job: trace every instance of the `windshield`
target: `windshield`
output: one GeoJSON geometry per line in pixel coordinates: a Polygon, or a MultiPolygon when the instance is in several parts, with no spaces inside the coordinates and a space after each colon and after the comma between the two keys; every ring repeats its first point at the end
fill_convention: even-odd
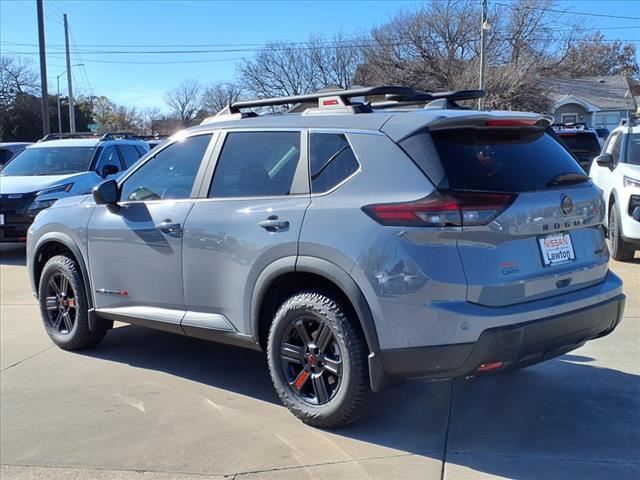
{"type": "Polygon", "coordinates": [[[88,170],[96,147],[90,147],[50,147],[28,148],[24,150],[20,153],[1,171],[0,175],[5,176],[38,176],[71,174],[88,170]]]}
{"type": "Polygon", "coordinates": [[[579,132],[575,133],[560,133],[559,135],[571,151],[582,151],[587,152],[600,151],[600,145],[595,134],[584,132],[579,132]]]}
{"type": "Polygon", "coordinates": [[[627,163],[634,165],[640,165],[640,133],[633,133],[629,135],[627,154],[627,163]]]}

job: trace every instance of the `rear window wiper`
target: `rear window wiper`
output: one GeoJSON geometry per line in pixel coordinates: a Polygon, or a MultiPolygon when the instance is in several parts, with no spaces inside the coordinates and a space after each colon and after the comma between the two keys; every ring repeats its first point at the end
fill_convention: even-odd
{"type": "Polygon", "coordinates": [[[575,172],[569,173],[561,173],[555,176],[547,182],[547,187],[551,187],[555,186],[577,184],[585,182],[589,180],[589,176],[583,173],[575,172]]]}

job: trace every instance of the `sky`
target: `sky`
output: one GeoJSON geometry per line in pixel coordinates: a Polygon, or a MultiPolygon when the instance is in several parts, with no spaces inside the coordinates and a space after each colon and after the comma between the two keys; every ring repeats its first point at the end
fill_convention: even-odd
{"type": "MultiPolygon", "coordinates": [[[[65,73],[63,13],[68,15],[71,37],[71,62],[82,66],[72,67],[75,93],[105,95],[118,104],[140,107],[157,107],[166,112],[163,94],[187,78],[194,78],[204,83],[231,80],[241,59],[252,57],[259,46],[272,41],[302,42],[312,33],[328,38],[339,32],[350,35],[366,32],[376,25],[382,24],[401,9],[417,9],[423,2],[414,1],[254,1],[102,0],[44,0],[49,92],[56,93],[56,76],[65,73]],[[215,50],[207,53],[187,54],[165,54],[127,53],[132,51],[171,50],[215,50]],[[127,54],[98,54],[99,51],[125,51],[127,54]]],[[[38,66],[36,0],[0,0],[0,54],[22,53],[38,66]]],[[[640,0],[580,0],[558,2],[561,8],[576,12],[640,17],[640,0]]],[[[601,28],[606,37],[633,40],[640,46],[640,20],[580,16],[579,18],[595,29],[601,28]]],[[[66,94],[66,76],[60,76],[61,94],[66,94]]],[[[510,1],[496,0],[496,4],[510,1]]]]}

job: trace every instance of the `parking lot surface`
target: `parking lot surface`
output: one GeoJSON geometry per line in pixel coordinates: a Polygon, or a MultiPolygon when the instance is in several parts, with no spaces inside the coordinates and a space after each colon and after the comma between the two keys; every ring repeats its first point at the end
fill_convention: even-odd
{"type": "Polygon", "coordinates": [[[376,478],[383,479],[472,479],[501,477],[519,479],[640,479],[640,256],[632,263],[612,263],[612,269],[623,277],[628,298],[624,320],[614,333],[554,360],[516,372],[484,378],[433,383],[414,381],[381,393],[371,415],[350,427],[328,432],[310,428],[298,421],[280,404],[270,382],[264,354],[127,325],[118,325],[95,350],[68,353],[53,346],[44,332],[28,283],[23,246],[0,245],[0,354],[0,476],[4,479],[202,479],[217,478],[254,479],[376,478]]]}

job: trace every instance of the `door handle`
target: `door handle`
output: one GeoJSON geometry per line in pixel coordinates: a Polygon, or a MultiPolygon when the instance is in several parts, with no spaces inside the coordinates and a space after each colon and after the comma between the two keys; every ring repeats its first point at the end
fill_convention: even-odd
{"type": "Polygon", "coordinates": [[[259,226],[270,232],[274,232],[288,229],[290,225],[288,221],[281,220],[276,216],[271,216],[267,219],[259,222],[259,226]]]}
{"type": "Polygon", "coordinates": [[[155,225],[155,228],[165,233],[174,233],[179,232],[183,229],[182,228],[180,223],[174,223],[169,220],[165,220],[165,221],[155,225]]]}

